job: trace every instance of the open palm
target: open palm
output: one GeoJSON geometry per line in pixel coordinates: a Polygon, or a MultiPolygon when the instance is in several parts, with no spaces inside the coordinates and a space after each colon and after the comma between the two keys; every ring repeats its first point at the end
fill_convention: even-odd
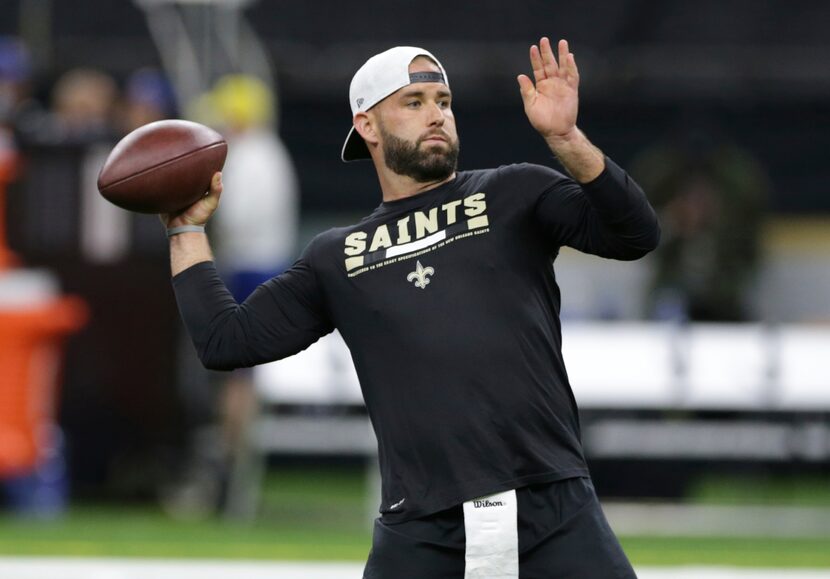
{"type": "Polygon", "coordinates": [[[569,52],[567,40],[560,40],[558,45],[559,59],[557,64],[549,39],[545,37],[541,39],[539,46],[533,45],[530,49],[530,57],[535,83],[526,75],[519,75],[518,80],[526,114],[532,126],[546,139],[569,136],[576,127],[578,107],[578,92],[579,76],[573,54],[569,52]]]}

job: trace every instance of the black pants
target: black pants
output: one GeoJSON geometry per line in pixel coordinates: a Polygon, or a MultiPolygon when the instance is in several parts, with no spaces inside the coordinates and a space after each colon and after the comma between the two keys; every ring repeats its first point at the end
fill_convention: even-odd
{"type": "MultiPolygon", "coordinates": [[[[575,478],[517,489],[519,553],[519,579],[637,579],[633,569],[605,518],[590,480],[586,478],[575,478]]],[[[405,523],[387,524],[379,519],[375,521],[372,547],[364,573],[364,579],[463,579],[465,562],[465,539],[463,510],[460,506],[405,523]]]]}

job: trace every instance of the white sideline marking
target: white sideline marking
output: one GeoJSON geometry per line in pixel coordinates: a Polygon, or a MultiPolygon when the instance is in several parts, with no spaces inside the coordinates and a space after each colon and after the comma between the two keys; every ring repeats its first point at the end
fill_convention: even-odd
{"type": "MultiPolygon", "coordinates": [[[[363,563],[289,563],[207,560],[162,560],[62,558],[0,557],[0,576],[4,579],[233,579],[241,577],[248,579],[360,579],[363,567],[363,563]]],[[[637,568],[638,579],[768,579],[785,577],[789,579],[830,579],[830,570],[742,569],[719,567],[666,567],[662,568],[637,568]]]]}

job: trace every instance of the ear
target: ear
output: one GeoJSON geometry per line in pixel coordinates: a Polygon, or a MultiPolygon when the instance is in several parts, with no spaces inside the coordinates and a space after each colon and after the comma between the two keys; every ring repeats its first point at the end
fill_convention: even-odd
{"type": "Polygon", "coordinates": [[[375,119],[366,112],[358,112],[354,117],[353,122],[355,129],[368,145],[377,145],[379,141],[379,136],[377,131],[375,119]]]}

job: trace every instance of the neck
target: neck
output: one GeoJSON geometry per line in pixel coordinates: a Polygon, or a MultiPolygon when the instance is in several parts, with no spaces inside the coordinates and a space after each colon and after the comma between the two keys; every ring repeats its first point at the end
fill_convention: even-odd
{"type": "Polygon", "coordinates": [[[443,179],[425,182],[418,182],[408,176],[404,176],[393,172],[384,166],[380,168],[376,162],[376,167],[381,188],[383,201],[388,202],[403,199],[417,195],[435,188],[448,182],[455,178],[456,172],[443,179]]]}

